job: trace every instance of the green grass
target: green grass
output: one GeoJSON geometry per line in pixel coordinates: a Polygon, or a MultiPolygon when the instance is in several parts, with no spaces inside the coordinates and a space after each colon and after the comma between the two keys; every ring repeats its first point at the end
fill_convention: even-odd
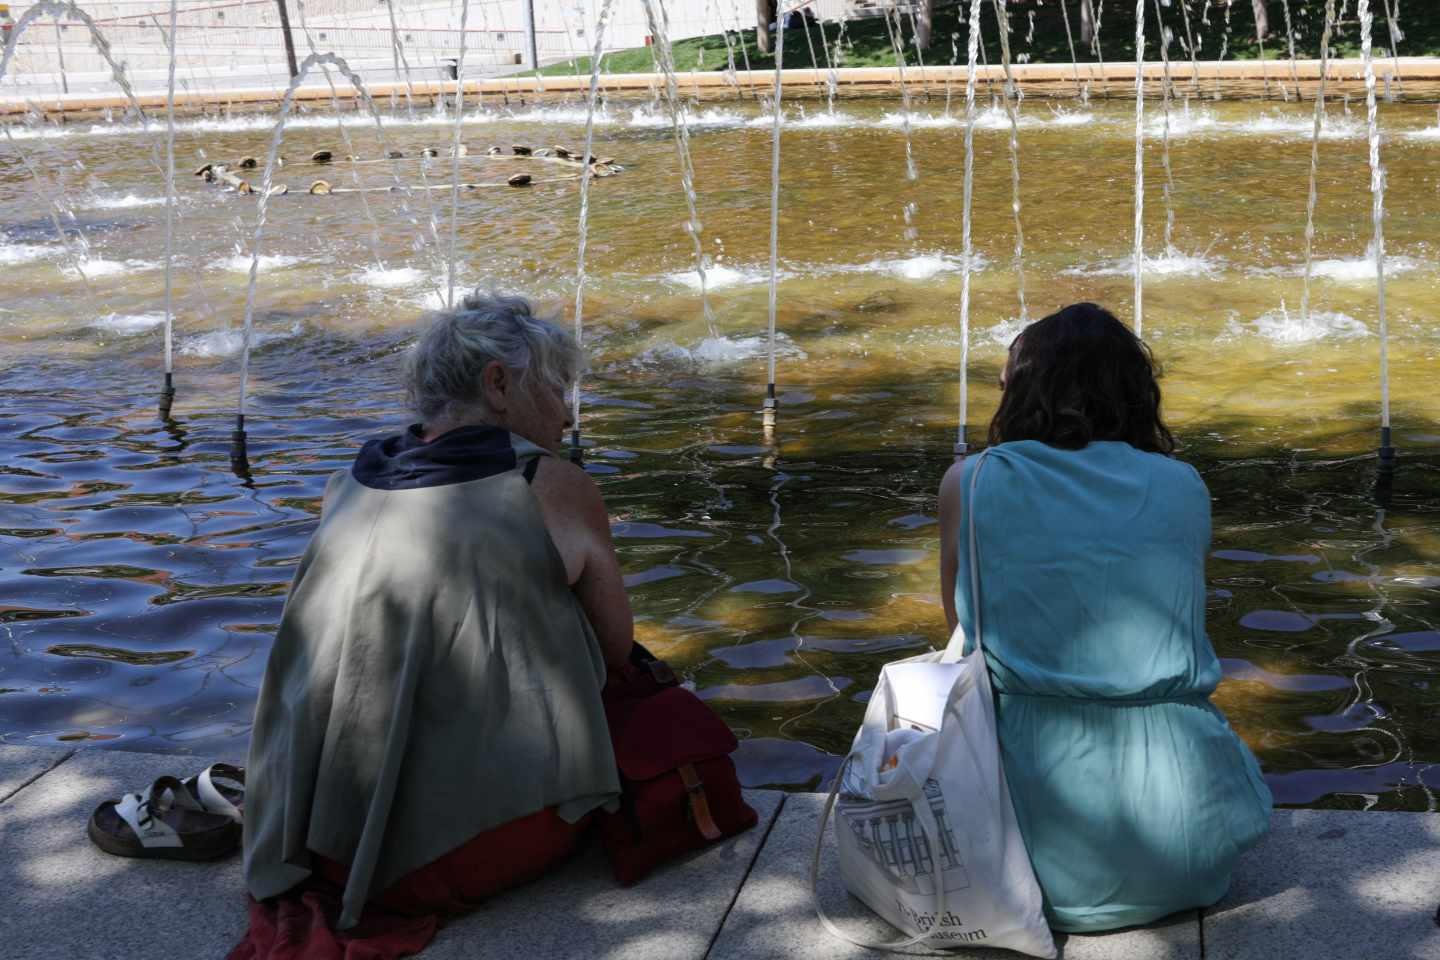
{"type": "MultiPolygon", "coordinates": [[[[1048,0],[1041,6],[1031,0],[1011,0],[1009,7],[1011,54],[1017,61],[1026,56],[1034,63],[1068,63],[1072,60],[1058,1],[1048,0]]],[[[884,17],[847,22],[837,67],[895,66],[896,59],[884,17]]],[[[920,53],[927,65],[965,63],[968,30],[959,4],[936,8],[932,45],[920,53]]],[[[1105,0],[1099,46],[1106,61],[1134,61],[1135,12],[1128,0],[1105,0]]],[[[1398,44],[1401,56],[1433,56],[1440,52],[1440,2],[1427,11],[1406,3],[1399,23],[1406,37],[1398,44]]],[[[728,57],[725,35],[718,34],[675,42],[674,59],[678,71],[726,69],[728,57]]],[[[1225,29],[1224,5],[1218,0],[1210,0],[1209,25],[1201,23],[1202,0],[1186,0],[1200,60],[1219,60],[1225,29]]],[[[1324,13],[1322,0],[1291,0],[1297,58],[1317,57],[1324,13]]],[[[1234,0],[1225,59],[1258,59],[1262,51],[1254,36],[1254,19],[1249,0],[1234,0]]],[[[786,30],[784,50],[785,68],[812,68],[811,47],[819,67],[825,67],[818,26],[810,26],[808,43],[805,29],[786,30]]],[[[763,70],[774,69],[774,56],[757,50],[754,29],[729,33],[736,68],[763,70]]],[[[606,54],[601,68],[608,73],[652,72],[655,68],[652,48],[642,47],[606,54]]],[[[1352,2],[1330,43],[1337,56],[1359,56],[1360,30],[1352,2]]],[[[1263,52],[1266,60],[1289,58],[1281,3],[1269,3],[1271,35],[1266,38],[1263,52]]],[[[1001,55],[994,4],[985,0],[981,31],[986,61],[999,63],[1001,55]]],[[[1178,62],[1190,59],[1182,45],[1185,35],[1178,0],[1161,9],[1174,38],[1169,56],[1178,62]]],[[[1095,62],[1094,52],[1080,44],[1077,0],[1063,0],[1069,10],[1079,62],[1095,62]]],[[[541,72],[546,75],[589,74],[591,57],[551,65],[541,72]]],[[[1158,60],[1161,55],[1152,2],[1147,20],[1146,59],[1158,60]]],[[[1375,19],[1374,42],[1377,48],[1390,48],[1390,37],[1382,12],[1375,19]]],[[[917,60],[908,16],[903,25],[905,64],[913,66],[917,60]]],[[[832,23],[822,27],[833,53],[840,26],[832,23]]],[[[1383,0],[1376,0],[1372,8],[1383,12],[1383,0]]]]}

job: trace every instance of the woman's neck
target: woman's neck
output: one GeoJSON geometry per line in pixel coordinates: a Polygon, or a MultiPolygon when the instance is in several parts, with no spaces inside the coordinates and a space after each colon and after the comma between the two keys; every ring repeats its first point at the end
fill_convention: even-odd
{"type": "Polygon", "coordinates": [[[509,430],[506,425],[488,420],[473,419],[459,421],[441,420],[432,421],[421,424],[420,433],[422,442],[429,443],[450,432],[459,429],[469,427],[498,427],[509,430]]]}

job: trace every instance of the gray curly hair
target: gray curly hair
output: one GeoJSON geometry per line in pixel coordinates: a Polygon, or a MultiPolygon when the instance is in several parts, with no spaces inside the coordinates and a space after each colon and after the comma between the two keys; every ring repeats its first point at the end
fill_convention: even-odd
{"type": "Polygon", "coordinates": [[[430,323],[404,360],[403,377],[408,404],[424,422],[439,421],[454,423],[486,419],[489,411],[484,401],[481,373],[489,362],[498,361],[518,376],[522,385],[537,377],[543,385],[566,389],[585,371],[585,359],[573,336],[550,317],[537,316],[527,298],[475,292],[467,295],[459,305],[430,315],[430,323]]]}

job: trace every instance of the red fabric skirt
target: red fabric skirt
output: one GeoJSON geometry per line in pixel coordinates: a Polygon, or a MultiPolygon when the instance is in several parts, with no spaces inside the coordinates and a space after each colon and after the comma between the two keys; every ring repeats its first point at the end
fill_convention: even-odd
{"type": "Polygon", "coordinates": [[[249,928],[243,940],[229,954],[227,960],[394,960],[415,954],[427,946],[447,918],[468,912],[489,896],[535,879],[575,851],[590,818],[569,825],[550,808],[482,833],[433,862],[406,875],[367,904],[356,927],[342,932],[335,930],[349,866],[312,855],[312,876],[286,893],[263,902],[250,899],[249,928]]]}

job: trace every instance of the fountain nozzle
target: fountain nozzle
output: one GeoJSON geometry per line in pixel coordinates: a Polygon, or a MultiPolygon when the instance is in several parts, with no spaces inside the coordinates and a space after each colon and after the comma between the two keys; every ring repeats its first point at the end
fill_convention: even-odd
{"type": "Polygon", "coordinates": [[[954,458],[957,463],[963,461],[968,452],[968,444],[963,441],[957,441],[953,447],[953,452],[954,458]]]}
{"type": "Polygon", "coordinates": [[[173,384],[173,374],[167,371],[164,376],[164,384],[160,393],[158,408],[160,419],[168,421],[171,417],[171,413],[175,392],[173,384]]]}
{"type": "Polygon", "coordinates": [[[1395,471],[1397,460],[1396,450],[1391,441],[1391,428],[1387,426],[1381,428],[1381,442],[1377,452],[1379,469],[1382,474],[1391,474],[1395,471]]]}
{"type": "Polygon", "coordinates": [[[1393,490],[1393,484],[1397,463],[1396,449],[1391,443],[1391,427],[1381,427],[1381,444],[1378,450],[1377,472],[1374,480],[1373,498],[1377,506],[1387,510],[1391,505],[1393,490]]]}
{"type": "Polygon", "coordinates": [[[767,387],[767,395],[762,404],[762,425],[768,431],[773,430],[776,424],[777,401],[775,394],[775,385],[772,381],[767,387]]]}
{"type": "Polygon", "coordinates": [[[235,474],[243,479],[250,479],[250,467],[248,461],[248,451],[247,436],[244,426],[244,414],[237,414],[236,418],[235,427],[231,435],[230,461],[232,470],[235,474]]]}
{"type": "Polygon", "coordinates": [[[580,430],[577,428],[572,430],[569,457],[570,461],[578,466],[582,464],[582,450],[580,440],[580,430]]]}

